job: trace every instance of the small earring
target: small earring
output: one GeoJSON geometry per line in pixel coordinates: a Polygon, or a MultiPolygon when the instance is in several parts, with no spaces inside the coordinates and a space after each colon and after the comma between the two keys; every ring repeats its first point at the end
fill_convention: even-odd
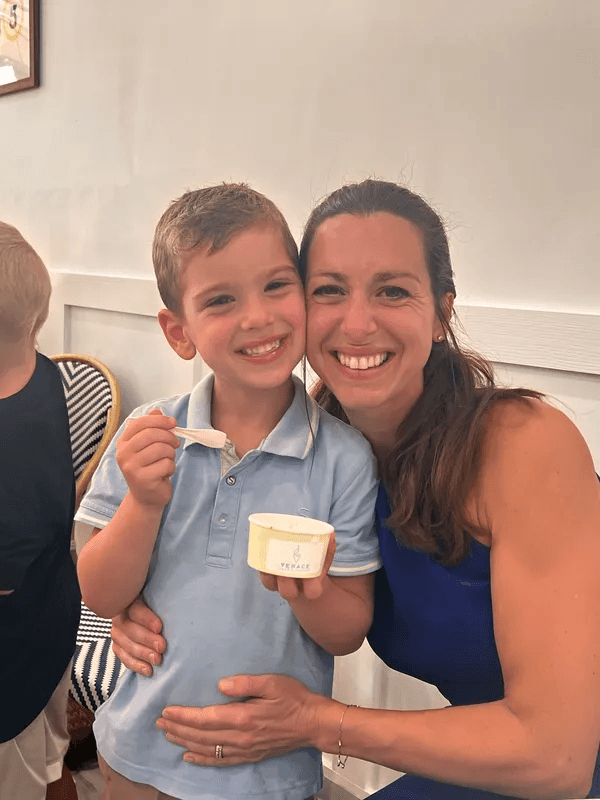
{"type": "Polygon", "coordinates": [[[437,336],[436,339],[437,342],[441,342],[443,341],[445,337],[441,334],[437,336]]]}

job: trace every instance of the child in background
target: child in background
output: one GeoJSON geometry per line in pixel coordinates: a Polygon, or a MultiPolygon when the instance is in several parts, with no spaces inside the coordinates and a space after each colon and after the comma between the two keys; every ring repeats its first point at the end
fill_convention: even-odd
{"type": "Polygon", "coordinates": [[[14,227],[0,221],[0,640],[2,647],[0,669],[0,795],[8,800],[41,800],[46,797],[47,785],[60,780],[69,739],[67,732],[67,700],[71,659],[74,651],[80,611],[80,594],[70,548],[75,492],[67,409],[59,371],[51,361],[36,351],[36,335],[47,317],[51,287],[49,275],[39,256],[14,227]]]}
{"type": "Polygon", "coordinates": [[[197,767],[184,761],[180,751],[154,726],[165,705],[211,705],[225,700],[216,687],[221,676],[240,672],[281,672],[298,678],[316,691],[331,693],[334,654],[351,653],[361,645],[372,618],[372,574],[380,564],[372,527],[376,487],[374,460],[367,442],[351,428],[326,414],[307,396],[303,384],[291,374],[305,351],[305,297],[297,270],[297,249],[287,225],[274,203],[245,185],[227,184],[187,193],[170,205],[157,225],[153,248],[154,266],[164,308],[158,320],[170,345],[182,359],[192,359],[197,351],[213,372],[186,395],[158,401],[136,410],[104,457],[76,518],[97,528],[77,561],[85,603],[102,617],[117,616],[140,592],[162,619],[170,647],[151,680],[126,672],[109,700],[99,709],[94,729],[109,799],[166,798],[234,800],[253,796],[275,800],[305,800],[321,787],[321,753],[307,749],[257,764],[227,768],[227,752],[216,748],[224,767],[197,767]],[[295,513],[332,523],[338,550],[331,546],[322,576],[312,579],[278,579],[279,594],[267,591],[247,562],[248,515],[255,512],[295,513]],[[172,430],[175,426],[225,431],[226,446],[220,451],[186,440],[182,447],[172,430]]]}

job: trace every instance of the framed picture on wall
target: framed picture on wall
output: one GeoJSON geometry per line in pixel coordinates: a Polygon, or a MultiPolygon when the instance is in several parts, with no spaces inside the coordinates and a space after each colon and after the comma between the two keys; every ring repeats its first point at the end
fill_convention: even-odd
{"type": "Polygon", "coordinates": [[[16,92],[39,86],[39,24],[40,0],[0,0],[0,95],[16,92]]]}

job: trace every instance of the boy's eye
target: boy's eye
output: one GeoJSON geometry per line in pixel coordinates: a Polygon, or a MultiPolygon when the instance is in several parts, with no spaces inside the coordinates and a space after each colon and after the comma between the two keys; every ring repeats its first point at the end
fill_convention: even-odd
{"type": "Polygon", "coordinates": [[[289,285],[289,281],[283,280],[275,280],[268,283],[266,287],[266,291],[273,291],[284,287],[289,285]]]}
{"type": "Polygon", "coordinates": [[[212,307],[225,305],[233,301],[233,297],[226,295],[219,295],[208,300],[205,307],[212,307]]]}

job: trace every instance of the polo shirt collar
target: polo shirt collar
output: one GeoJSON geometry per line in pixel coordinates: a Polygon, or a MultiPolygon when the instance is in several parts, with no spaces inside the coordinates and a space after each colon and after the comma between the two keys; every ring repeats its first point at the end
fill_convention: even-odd
{"type": "MultiPolygon", "coordinates": [[[[214,381],[214,374],[211,372],[197,383],[192,390],[189,397],[187,421],[187,427],[199,429],[211,429],[211,404],[214,381]]],[[[190,440],[185,440],[184,448],[191,444],[190,440]]]]}
{"type": "MultiPolygon", "coordinates": [[[[313,445],[313,440],[316,436],[319,422],[319,406],[307,395],[303,382],[293,374],[294,397],[290,406],[274,429],[261,443],[258,449],[265,452],[302,459],[306,458],[313,445]]],[[[211,403],[214,380],[214,374],[210,373],[195,386],[189,396],[187,427],[202,429],[211,429],[211,403]]],[[[195,443],[185,439],[183,449],[195,443]]]]}
{"type": "Polygon", "coordinates": [[[289,456],[301,459],[305,458],[311,450],[317,432],[319,420],[319,408],[315,401],[307,395],[303,382],[297,376],[292,375],[295,393],[291,404],[279,422],[270,434],[264,439],[259,448],[260,450],[278,455],[289,456]]]}

